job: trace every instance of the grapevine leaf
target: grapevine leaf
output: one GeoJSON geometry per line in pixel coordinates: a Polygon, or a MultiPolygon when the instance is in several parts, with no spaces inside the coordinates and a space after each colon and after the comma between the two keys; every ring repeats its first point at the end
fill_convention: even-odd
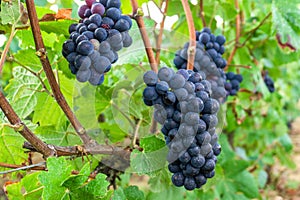
{"type": "Polygon", "coordinates": [[[0,158],[0,162],[4,163],[15,164],[19,164],[25,162],[27,158],[27,155],[25,154],[23,149],[21,148],[25,140],[24,139],[21,135],[10,128],[2,125],[0,128],[0,150],[1,154],[0,158]]]}
{"type": "Polygon", "coordinates": [[[157,170],[161,169],[165,167],[167,152],[168,152],[167,147],[166,147],[159,150],[147,153],[138,151],[139,150],[134,150],[131,154],[131,166],[136,173],[141,174],[150,174],[150,175],[157,170]]]}
{"type": "Polygon", "coordinates": [[[150,135],[152,136],[142,138],[140,142],[140,145],[143,149],[145,153],[152,152],[160,149],[164,147],[165,146],[165,142],[156,136],[154,135],[150,135]]]}
{"type": "Polygon", "coordinates": [[[130,186],[124,189],[124,193],[127,199],[138,200],[143,200],[145,199],[144,194],[143,192],[139,190],[137,186],[130,186]]]}
{"type": "Polygon", "coordinates": [[[259,194],[258,190],[258,186],[253,176],[247,171],[243,171],[242,173],[238,173],[234,178],[234,184],[235,186],[238,190],[243,192],[247,197],[252,198],[257,198],[259,194]]]}
{"type": "Polygon", "coordinates": [[[52,199],[56,200],[57,199],[61,199],[65,194],[67,192],[65,187],[62,186],[63,182],[70,176],[72,169],[72,168],[66,161],[63,157],[57,158],[55,158],[51,157],[47,159],[47,164],[48,172],[41,172],[41,173],[38,177],[40,181],[44,186],[43,197],[45,199],[52,199]]]}
{"type": "Polygon", "coordinates": [[[39,176],[40,172],[35,172],[35,173],[27,175],[21,180],[21,182],[16,183],[8,185],[6,188],[7,190],[9,199],[29,200],[33,200],[38,199],[41,197],[43,190],[43,188],[38,180],[38,174],[39,176]]]}
{"type": "Polygon", "coordinates": [[[16,24],[20,16],[20,10],[19,1],[15,0],[11,0],[13,1],[6,2],[2,2],[1,5],[1,9],[0,16],[1,22],[3,25],[8,24],[16,24]]]}
{"type": "Polygon", "coordinates": [[[300,10],[296,3],[299,1],[294,0],[290,1],[280,0],[274,0],[272,5],[273,23],[273,29],[277,31],[281,36],[284,43],[288,42],[288,41],[290,37],[290,42],[294,47],[298,47],[300,44],[300,18],[299,20],[300,10]]]}
{"type": "Polygon", "coordinates": [[[13,73],[14,79],[11,80],[9,84],[4,90],[8,93],[7,97],[18,115],[19,115],[20,118],[25,118],[31,114],[33,112],[34,108],[37,104],[37,97],[36,93],[41,89],[41,84],[37,77],[36,77],[25,69],[21,67],[16,67],[13,69],[13,73]]]}

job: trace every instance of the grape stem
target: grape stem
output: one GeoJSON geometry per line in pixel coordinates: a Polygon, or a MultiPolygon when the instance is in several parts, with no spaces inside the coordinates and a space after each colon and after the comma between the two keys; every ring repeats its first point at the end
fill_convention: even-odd
{"type": "Polygon", "coordinates": [[[34,0],[26,0],[26,3],[31,26],[37,52],[37,56],[38,55],[41,62],[46,75],[56,100],[59,105],[71,123],[84,144],[88,145],[93,142],[92,140],[87,134],[83,126],[82,126],[69,106],[66,101],[65,98],[61,92],[58,84],[53,73],[50,63],[48,59],[46,51],[41,34],[41,30],[40,29],[34,2],[34,0]]]}
{"type": "Polygon", "coordinates": [[[12,26],[11,32],[4,49],[1,55],[0,66],[0,74],[2,74],[2,70],[4,65],[4,63],[6,59],[6,57],[10,47],[10,45],[13,39],[16,32],[15,25],[14,23],[12,26]]]}
{"type": "Polygon", "coordinates": [[[158,71],[158,67],[151,45],[150,40],[148,36],[143,18],[138,12],[138,4],[136,0],[129,0],[131,1],[132,9],[132,15],[135,20],[136,21],[140,31],[147,55],[148,59],[150,65],[152,70],[157,73],[158,71]]]}
{"type": "MultiPolygon", "coordinates": [[[[156,59],[156,61],[159,65],[160,63],[160,59],[161,47],[162,39],[164,28],[165,21],[166,17],[167,9],[168,11],[169,0],[165,0],[164,3],[165,3],[164,6],[164,10],[162,12],[163,16],[162,20],[160,24],[160,28],[158,36],[156,42],[156,49],[157,49],[155,57],[156,59]]],[[[162,3],[162,5],[161,8],[163,5],[162,3]]]]}
{"type": "Polygon", "coordinates": [[[204,15],[204,13],[203,0],[200,0],[200,12],[199,10],[200,17],[202,21],[203,27],[206,27],[206,23],[204,15]]]}
{"type": "Polygon", "coordinates": [[[196,41],[195,27],[194,24],[193,18],[188,1],[186,0],[181,0],[185,13],[188,25],[189,30],[190,40],[188,52],[188,64],[187,69],[189,70],[193,70],[194,61],[195,57],[196,41]]]}
{"type": "MultiPolygon", "coordinates": [[[[6,174],[18,171],[25,170],[32,170],[47,171],[47,168],[45,166],[46,163],[45,162],[41,162],[39,163],[28,165],[16,165],[14,164],[0,163],[0,167],[9,168],[13,170],[1,171],[0,174],[6,174]]],[[[71,173],[74,175],[78,175],[80,172],[76,170],[73,170],[71,173]]],[[[90,178],[94,179],[97,174],[90,173],[89,178],[90,178]]]]}
{"type": "Polygon", "coordinates": [[[238,0],[235,0],[235,6],[238,13],[237,12],[236,21],[236,33],[235,44],[233,49],[227,61],[227,65],[225,69],[223,70],[226,71],[228,67],[228,65],[230,65],[237,50],[239,43],[240,34],[241,26],[240,27],[241,21],[240,21],[241,19],[239,5],[239,4],[238,0]]]}
{"type": "Polygon", "coordinates": [[[0,92],[0,105],[1,109],[11,124],[15,131],[19,132],[29,143],[46,157],[50,156],[55,155],[55,151],[52,149],[35,135],[21,120],[15,112],[7,100],[2,92],[0,92]]]}

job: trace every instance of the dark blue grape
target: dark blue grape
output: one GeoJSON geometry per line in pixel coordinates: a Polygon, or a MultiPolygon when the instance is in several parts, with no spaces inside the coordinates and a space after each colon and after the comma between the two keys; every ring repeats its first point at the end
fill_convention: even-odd
{"type": "Polygon", "coordinates": [[[91,16],[92,14],[92,13],[91,9],[87,9],[84,13],[84,17],[87,18],[91,16]]]}
{"type": "Polygon", "coordinates": [[[121,16],[121,12],[120,9],[113,7],[111,8],[109,8],[106,12],[106,17],[108,17],[115,21],[119,20],[121,16]]]}
{"type": "Polygon", "coordinates": [[[207,44],[210,40],[210,35],[208,33],[204,32],[202,33],[201,33],[199,37],[199,41],[203,43],[203,44],[207,44]]]}
{"type": "Polygon", "coordinates": [[[226,40],[224,36],[220,35],[219,34],[216,38],[216,42],[221,46],[226,42],[226,40]]]}
{"type": "Polygon", "coordinates": [[[121,3],[120,0],[108,0],[106,6],[106,8],[112,8],[110,7],[120,8],[121,7],[121,3]]]}
{"type": "Polygon", "coordinates": [[[99,27],[101,25],[102,21],[102,17],[98,14],[94,14],[89,17],[89,18],[92,24],[93,23],[95,24],[99,27]]]}
{"type": "Polygon", "coordinates": [[[188,152],[184,152],[179,158],[179,161],[183,163],[188,163],[191,159],[191,157],[188,152]]]}
{"type": "Polygon", "coordinates": [[[104,17],[102,20],[102,27],[106,29],[109,29],[113,27],[114,26],[114,22],[111,18],[107,17],[104,17]]]}
{"type": "Polygon", "coordinates": [[[88,25],[88,30],[93,32],[99,27],[94,23],[92,23],[88,25]]]}
{"type": "Polygon", "coordinates": [[[198,154],[192,157],[191,161],[191,165],[196,168],[201,168],[205,163],[205,157],[200,154],[200,151],[198,154]]]}
{"type": "Polygon", "coordinates": [[[156,89],[157,93],[162,94],[166,94],[169,89],[169,87],[168,83],[164,81],[161,81],[156,84],[156,89]]]}
{"type": "Polygon", "coordinates": [[[215,167],[215,163],[213,159],[208,159],[208,161],[207,159],[205,163],[201,168],[201,170],[206,171],[210,171],[214,169],[215,167]]]}
{"type": "Polygon", "coordinates": [[[87,26],[92,23],[90,19],[89,18],[85,18],[83,21],[83,23],[87,26]]]}
{"type": "Polygon", "coordinates": [[[133,27],[132,26],[132,21],[130,17],[126,15],[122,15],[121,18],[122,19],[126,20],[129,24],[129,28],[133,27]]]}
{"type": "Polygon", "coordinates": [[[77,24],[75,23],[70,25],[68,30],[70,34],[74,32],[75,31],[76,31],[77,24]]]}
{"type": "Polygon", "coordinates": [[[168,165],[168,168],[171,173],[176,173],[181,171],[181,170],[178,164],[174,164],[172,163],[168,165]]]}
{"type": "Polygon", "coordinates": [[[167,104],[167,105],[171,105],[175,103],[176,101],[176,97],[174,93],[169,91],[166,91],[168,92],[164,95],[163,102],[167,104]]]}
{"type": "Polygon", "coordinates": [[[204,175],[200,174],[194,177],[194,178],[197,185],[198,188],[199,186],[199,189],[202,185],[206,184],[207,180],[207,179],[204,175]]]}
{"type": "Polygon", "coordinates": [[[240,74],[236,74],[234,77],[234,79],[239,81],[241,83],[243,80],[243,76],[240,74]]]}
{"type": "Polygon", "coordinates": [[[158,96],[157,92],[155,91],[155,87],[146,87],[143,93],[143,97],[148,100],[155,100],[158,96]]]}
{"type": "Polygon", "coordinates": [[[84,35],[80,35],[76,38],[76,42],[77,46],[80,42],[84,41],[88,41],[88,38],[84,35]]]}
{"type": "Polygon", "coordinates": [[[226,74],[226,79],[229,80],[233,80],[235,75],[233,72],[229,72],[227,73],[226,74]]]}
{"type": "Polygon", "coordinates": [[[69,54],[75,51],[76,46],[74,42],[70,39],[66,40],[63,44],[63,51],[67,54],[69,54]]]}
{"type": "Polygon", "coordinates": [[[69,54],[66,58],[69,63],[74,63],[75,59],[77,55],[77,53],[75,52],[73,52],[69,54]]]}
{"type": "Polygon", "coordinates": [[[95,37],[100,43],[105,40],[106,40],[108,35],[106,30],[102,28],[97,28],[94,33],[95,37]]]}
{"type": "Polygon", "coordinates": [[[194,190],[197,186],[195,181],[193,177],[186,177],[184,181],[184,185],[185,189],[190,190],[194,190]]]}
{"type": "Polygon", "coordinates": [[[121,32],[123,32],[129,30],[130,26],[130,25],[127,20],[120,18],[122,19],[120,19],[115,23],[114,28],[115,29],[121,32]]]}
{"type": "Polygon", "coordinates": [[[219,143],[216,143],[213,147],[213,149],[214,155],[218,156],[221,152],[221,147],[219,143]]]}
{"type": "Polygon", "coordinates": [[[196,147],[190,148],[188,149],[188,153],[192,156],[198,156],[196,155],[200,154],[200,150],[199,146],[194,146],[196,147]]]}
{"type": "Polygon", "coordinates": [[[79,42],[76,49],[76,52],[83,55],[89,55],[93,52],[94,48],[91,42],[89,41],[84,41],[86,40],[79,42]]]}
{"type": "Polygon", "coordinates": [[[85,36],[89,39],[87,40],[90,40],[94,38],[94,33],[90,31],[86,31],[81,34],[85,36]]]}
{"type": "Polygon", "coordinates": [[[185,178],[183,174],[181,173],[183,172],[176,172],[178,173],[174,173],[172,176],[172,180],[171,178],[173,184],[178,187],[180,187],[184,185],[185,178]]]}

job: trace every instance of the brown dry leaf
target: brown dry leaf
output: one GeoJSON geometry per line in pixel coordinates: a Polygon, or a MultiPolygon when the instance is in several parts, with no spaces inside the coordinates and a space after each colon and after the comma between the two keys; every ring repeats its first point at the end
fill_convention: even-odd
{"type": "Polygon", "coordinates": [[[42,21],[55,21],[55,14],[46,14],[39,20],[42,21]]]}
{"type": "Polygon", "coordinates": [[[71,17],[72,9],[60,9],[57,14],[45,14],[40,21],[53,21],[61,19],[71,19],[71,17]]]}
{"type": "Polygon", "coordinates": [[[61,9],[59,10],[58,11],[58,12],[55,17],[57,20],[60,19],[71,19],[71,17],[72,9],[61,9]]]}

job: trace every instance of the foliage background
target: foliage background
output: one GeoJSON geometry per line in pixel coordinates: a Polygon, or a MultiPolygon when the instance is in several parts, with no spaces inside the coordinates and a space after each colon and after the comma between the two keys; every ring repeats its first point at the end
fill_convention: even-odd
{"type": "MultiPolygon", "coordinates": [[[[292,159],[293,147],[289,132],[289,124],[298,116],[299,109],[297,105],[300,93],[299,51],[281,47],[276,38],[276,34],[280,34],[282,43],[290,42],[297,49],[300,39],[300,4],[297,0],[287,1],[282,0],[264,1],[248,0],[239,2],[242,19],[240,45],[234,56],[232,64],[227,70],[241,73],[244,77],[242,88],[237,97],[229,97],[222,109],[220,131],[220,142],[222,146],[222,152],[219,158],[215,176],[202,189],[191,192],[172,186],[164,157],[165,150],[163,136],[159,133],[153,135],[149,133],[152,109],[143,105],[141,98],[143,87],[141,74],[150,69],[136,23],[130,32],[135,42],[130,48],[122,50],[120,58],[106,78],[105,83],[97,88],[76,82],[68,69],[67,62],[61,55],[62,44],[68,37],[68,26],[77,20],[76,13],[79,4],[70,0],[48,2],[43,0],[36,0],[36,9],[40,20],[45,14],[54,13],[50,8],[73,8],[71,19],[63,19],[52,21],[41,21],[40,24],[49,59],[67,101],[91,136],[100,143],[107,143],[133,148],[131,143],[132,137],[137,128],[139,132],[139,144],[143,151],[134,148],[131,158],[131,165],[117,182],[118,190],[106,189],[109,184],[105,179],[106,175],[99,173],[95,179],[87,183],[89,173],[98,165],[98,161],[106,158],[102,156],[89,156],[85,159],[51,158],[47,160],[48,172],[18,172],[3,176],[2,182],[11,181],[5,188],[9,199],[36,199],[42,197],[46,199],[111,199],[266,199],[265,195],[268,190],[276,189],[275,176],[270,169],[276,162],[293,169],[297,167],[292,159]],[[276,92],[271,94],[266,88],[261,74],[262,70],[268,70],[270,75],[275,81],[276,92]],[[149,183],[132,185],[136,175],[146,176],[149,183]],[[79,170],[79,175],[72,175],[71,170],[79,170]]],[[[64,114],[35,74],[39,72],[45,86],[50,88],[36,54],[31,29],[16,22],[18,30],[10,47],[9,58],[5,63],[1,79],[1,85],[6,96],[21,119],[45,142],[64,146],[81,144],[64,114]]],[[[227,37],[225,58],[228,58],[234,46],[237,11],[232,0],[204,1],[205,20],[215,35],[222,34],[227,37]]],[[[166,15],[170,17],[176,15],[178,19],[169,30],[164,31],[161,56],[161,64],[171,66],[175,51],[188,41],[188,30],[184,12],[179,0],[169,0],[169,7],[166,15]]],[[[7,121],[1,111],[0,142],[0,163],[19,164],[28,162],[28,155],[22,148],[24,139],[6,125],[7,121]]],[[[13,9],[1,5],[1,30],[8,39],[11,29],[12,18],[17,20],[18,4],[13,0],[13,9]]],[[[146,26],[154,49],[159,22],[150,17],[145,15],[146,26]]],[[[192,10],[196,29],[200,30],[203,26],[199,16],[200,9],[198,1],[192,1],[190,5],[192,10]]],[[[122,9],[124,14],[132,14],[129,0],[122,0],[122,9]]],[[[145,3],[142,8],[147,8],[146,3],[161,5],[161,0],[150,1],[140,0],[139,5],[145,3]]]]}

